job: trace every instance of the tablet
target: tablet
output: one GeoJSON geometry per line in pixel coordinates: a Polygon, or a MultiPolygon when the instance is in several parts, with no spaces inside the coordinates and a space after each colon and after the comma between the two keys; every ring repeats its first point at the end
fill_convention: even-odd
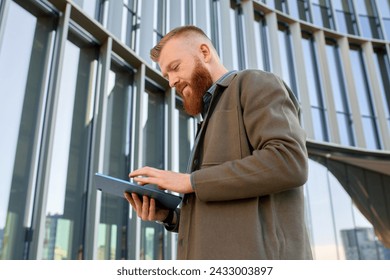
{"type": "Polygon", "coordinates": [[[124,198],[124,192],[131,193],[136,193],[141,196],[145,195],[151,198],[155,199],[158,207],[170,209],[174,209],[178,206],[181,201],[181,197],[155,188],[151,185],[146,185],[142,186],[136,183],[123,180],[113,177],[98,173],[96,173],[94,177],[95,181],[95,185],[96,189],[106,193],[124,198]]]}

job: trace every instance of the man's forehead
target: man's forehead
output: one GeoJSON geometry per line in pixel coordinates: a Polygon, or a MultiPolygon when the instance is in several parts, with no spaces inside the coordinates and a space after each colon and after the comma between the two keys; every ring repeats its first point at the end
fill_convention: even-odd
{"type": "Polygon", "coordinates": [[[172,39],[165,44],[161,51],[159,58],[158,63],[163,73],[168,70],[169,66],[171,66],[172,63],[177,61],[181,59],[186,55],[190,53],[189,49],[185,47],[187,45],[186,44],[178,40],[174,39],[172,39]]]}

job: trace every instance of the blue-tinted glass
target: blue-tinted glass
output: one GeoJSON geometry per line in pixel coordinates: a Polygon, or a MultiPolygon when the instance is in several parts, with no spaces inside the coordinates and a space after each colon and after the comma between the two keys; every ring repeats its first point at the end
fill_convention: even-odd
{"type": "MultiPolygon", "coordinates": [[[[128,180],[128,174],[130,169],[129,162],[129,151],[131,114],[132,82],[132,73],[124,69],[112,65],[112,69],[109,74],[107,112],[107,123],[105,137],[105,148],[103,168],[103,173],[109,175],[126,180],[128,180]]],[[[120,259],[125,257],[122,243],[126,235],[126,231],[121,229],[127,228],[128,220],[128,203],[123,198],[112,196],[108,194],[102,193],[99,227],[97,238],[98,240],[98,250],[97,259],[120,259]]],[[[134,246],[130,246],[131,251],[135,251],[134,246]]]]}
{"type": "Polygon", "coordinates": [[[328,28],[334,28],[334,26],[332,16],[329,5],[329,2],[326,0],[314,0],[316,1],[311,1],[312,5],[313,17],[313,22],[318,25],[321,26],[328,28]]]}
{"type": "Polygon", "coordinates": [[[376,1],[377,7],[379,12],[382,17],[383,26],[385,35],[385,37],[389,42],[390,38],[390,1],[388,0],[378,0],[376,1]]]}
{"type": "Polygon", "coordinates": [[[138,8],[138,0],[128,1],[130,0],[124,0],[123,12],[122,13],[121,41],[123,42],[132,49],[136,50],[137,45],[137,41],[139,34],[139,30],[140,18],[138,8]]]}
{"type": "Polygon", "coordinates": [[[338,66],[339,65],[338,61],[338,57],[336,57],[337,48],[335,46],[331,45],[326,45],[326,48],[328,64],[329,69],[330,81],[332,86],[333,98],[335,102],[336,111],[340,112],[344,112],[347,104],[346,104],[344,96],[343,97],[344,88],[341,84],[340,81],[342,81],[342,77],[340,77],[340,70],[338,66]]]}
{"type": "Polygon", "coordinates": [[[375,121],[376,120],[370,117],[362,117],[362,121],[365,138],[366,142],[366,147],[369,149],[376,149],[380,148],[378,143],[376,126],[375,121]]]}
{"type": "Polygon", "coordinates": [[[389,41],[390,39],[390,18],[384,18],[382,19],[383,21],[384,27],[387,41],[389,41]]]}
{"type": "MultiPolygon", "coordinates": [[[[160,169],[164,169],[164,133],[165,129],[164,124],[164,101],[165,96],[163,92],[157,89],[153,89],[143,93],[143,97],[147,104],[143,113],[147,119],[146,122],[142,128],[143,140],[143,149],[142,153],[143,157],[143,165],[154,167],[160,169]]],[[[163,250],[163,232],[164,230],[162,226],[153,222],[141,221],[141,246],[139,258],[147,260],[157,259],[161,259],[164,257],[163,250]]]]}
{"type": "Polygon", "coordinates": [[[371,23],[374,19],[370,17],[361,15],[359,17],[361,29],[361,34],[363,37],[372,38],[374,37],[371,27],[371,23]]]}
{"type": "Polygon", "coordinates": [[[364,128],[364,134],[366,138],[366,142],[367,147],[372,148],[379,148],[378,136],[378,132],[376,124],[376,117],[371,98],[371,94],[368,87],[367,83],[367,79],[363,62],[362,54],[361,54],[360,50],[350,49],[350,55],[351,61],[355,86],[356,94],[358,99],[360,111],[364,128]]]}
{"type": "Polygon", "coordinates": [[[326,141],[327,140],[324,133],[325,126],[324,123],[323,113],[321,109],[312,107],[311,111],[312,115],[313,124],[314,128],[315,140],[324,141],[326,141]]]}
{"type": "Polygon", "coordinates": [[[34,197],[38,188],[36,184],[39,152],[41,144],[39,140],[42,136],[42,129],[43,111],[45,104],[47,72],[50,68],[45,63],[50,63],[52,40],[55,40],[54,23],[55,19],[43,14],[37,16],[32,14],[18,5],[13,1],[9,1],[8,12],[4,18],[0,9],[0,123],[0,194],[0,259],[26,259],[27,248],[30,240],[26,240],[26,234],[31,226],[32,221],[34,197]]]}
{"type": "Polygon", "coordinates": [[[267,71],[270,71],[270,66],[269,59],[270,55],[268,52],[269,48],[268,47],[268,41],[269,43],[268,37],[267,28],[265,20],[260,14],[256,13],[255,14],[255,19],[254,23],[255,35],[256,48],[257,60],[257,64],[259,69],[267,71]]]}
{"type": "Polygon", "coordinates": [[[305,63],[306,77],[307,84],[310,97],[310,101],[312,109],[314,129],[315,133],[315,139],[323,141],[327,141],[328,139],[327,135],[326,112],[324,105],[322,94],[321,86],[317,66],[314,41],[310,39],[303,38],[302,41],[303,52],[305,53],[304,59],[305,63]]]}
{"type": "Polygon", "coordinates": [[[367,0],[355,0],[355,6],[357,15],[359,18],[361,30],[361,35],[365,37],[372,38],[377,38],[382,39],[382,33],[380,29],[379,21],[377,13],[376,8],[373,1],[367,0]]]}
{"type": "Polygon", "coordinates": [[[340,140],[340,144],[347,146],[352,146],[355,144],[352,142],[351,127],[352,125],[351,116],[340,112],[337,113],[337,118],[339,129],[340,140]]]}
{"type": "Polygon", "coordinates": [[[350,34],[354,35],[358,35],[358,34],[355,17],[351,5],[351,1],[339,0],[335,0],[331,2],[336,12],[336,17],[338,26],[338,30],[342,33],[350,34]]]}
{"type": "Polygon", "coordinates": [[[351,114],[349,108],[348,99],[346,93],[341,67],[339,54],[337,46],[327,44],[326,48],[328,64],[330,78],[330,82],[332,87],[333,98],[335,103],[335,107],[337,115],[339,131],[340,139],[340,143],[343,145],[354,145],[353,134],[353,129],[351,119],[351,114]]]}
{"type": "Polygon", "coordinates": [[[354,79],[356,94],[359,101],[359,106],[361,114],[369,117],[372,113],[370,106],[370,101],[368,98],[366,79],[366,77],[362,63],[361,57],[361,53],[357,50],[351,50],[350,55],[352,68],[354,75],[353,74],[354,79]]]}
{"type": "Polygon", "coordinates": [[[288,29],[284,30],[278,30],[280,49],[281,60],[282,72],[282,78],[295,94],[297,94],[295,79],[294,72],[294,64],[293,60],[292,51],[291,36],[288,29]]]}
{"type": "Polygon", "coordinates": [[[316,77],[317,70],[314,67],[314,63],[313,59],[311,41],[307,39],[302,39],[302,42],[303,52],[305,55],[304,57],[306,74],[307,78],[306,80],[310,97],[310,102],[312,106],[321,107],[321,102],[319,99],[318,89],[318,85],[316,83],[317,78],[316,77]]]}
{"type": "Polygon", "coordinates": [[[82,7],[85,13],[90,16],[90,17],[95,19],[97,15],[97,9],[99,0],[89,0],[87,1],[83,1],[83,3],[82,7]]]}
{"type": "Polygon", "coordinates": [[[386,118],[388,123],[389,128],[390,130],[390,91],[388,90],[390,87],[390,63],[388,55],[384,49],[379,49],[375,51],[375,58],[374,60],[378,76],[379,85],[381,90],[381,94],[382,102],[386,118]]]}
{"type": "Polygon", "coordinates": [[[175,117],[177,122],[176,125],[179,131],[178,134],[179,139],[178,141],[179,145],[176,147],[178,151],[179,163],[179,172],[187,172],[188,158],[189,158],[195,136],[195,131],[194,126],[195,122],[194,118],[189,116],[183,109],[183,105],[181,101],[176,101],[176,112],[177,118],[175,117]]]}
{"type": "Polygon", "coordinates": [[[311,220],[307,223],[310,225],[309,230],[311,234],[311,240],[314,258],[318,260],[323,259],[338,259],[337,254],[337,247],[332,210],[331,199],[328,183],[328,172],[326,168],[319,164],[309,159],[309,171],[310,169],[308,180],[306,186],[306,191],[308,203],[308,209],[310,209],[310,214],[311,220]]]}
{"type": "Polygon", "coordinates": [[[77,259],[83,257],[84,234],[84,227],[87,201],[86,192],[90,164],[91,134],[93,123],[91,118],[92,114],[88,111],[91,107],[94,99],[93,82],[96,78],[94,68],[97,63],[97,51],[93,48],[84,44],[80,46],[75,42],[67,41],[65,50],[60,87],[58,94],[58,104],[53,133],[52,159],[50,165],[48,179],[48,203],[46,208],[45,237],[42,259],[77,259]]]}

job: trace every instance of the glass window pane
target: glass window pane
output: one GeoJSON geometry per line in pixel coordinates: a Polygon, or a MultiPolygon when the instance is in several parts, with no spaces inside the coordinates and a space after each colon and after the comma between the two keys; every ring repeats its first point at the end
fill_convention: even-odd
{"type": "Polygon", "coordinates": [[[86,195],[86,189],[90,152],[90,135],[92,126],[89,109],[94,96],[91,81],[95,81],[95,75],[97,62],[95,49],[85,46],[81,48],[74,43],[67,41],[65,49],[64,60],[55,121],[51,162],[49,169],[47,209],[46,207],[46,219],[45,238],[42,259],[78,259],[83,258],[83,233],[85,217],[86,195]]]}
{"type": "Polygon", "coordinates": [[[352,131],[351,128],[352,123],[351,116],[340,112],[337,112],[337,119],[338,123],[340,140],[340,144],[347,146],[354,146],[353,137],[352,131]]]}
{"type": "Polygon", "coordinates": [[[311,3],[312,3],[313,17],[313,22],[318,25],[321,26],[328,28],[334,28],[332,20],[332,14],[330,10],[329,1],[327,0],[312,0],[311,3]]]}
{"type": "Polygon", "coordinates": [[[356,93],[358,99],[360,111],[364,128],[364,134],[366,138],[366,145],[371,148],[378,149],[380,148],[379,136],[376,121],[376,116],[372,101],[371,93],[370,93],[367,82],[367,77],[365,71],[362,54],[360,49],[350,48],[350,55],[352,67],[356,93]]]}
{"type": "Polygon", "coordinates": [[[374,259],[388,259],[389,250],[384,247],[375,235],[372,224],[368,221],[349,196],[353,194],[355,199],[359,202],[360,206],[370,208],[369,195],[365,191],[361,192],[361,183],[366,184],[370,183],[371,188],[376,188],[375,193],[383,187],[384,183],[383,176],[378,173],[372,172],[336,161],[321,157],[313,156],[313,160],[309,159],[309,177],[305,187],[306,203],[308,214],[306,217],[314,255],[314,259],[374,259]],[[327,168],[328,164],[332,170],[333,174],[327,168]],[[343,186],[337,178],[342,178],[343,186]]]}
{"type": "Polygon", "coordinates": [[[345,33],[354,35],[358,35],[357,27],[355,17],[352,6],[350,0],[347,1],[343,0],[333,0],[332,3],[336,13],[336,17],[338,25],[338,31],[345,33]]]}
{"type": "Polygon", "coordinates": [[[294,64],[292,52],[293,52],[292,48],[291,35],[287,25],[281,24],[281,29],[278,30],[280,49],[281,60],[282,72],[282,78],[286,83],[292,90],[295,95],[299,98],[296,85],[294,68],[294,64]]]}
{"type": "Polygon", "coordinates": [[[388,90],[390,87],[390,63],[389,56],[384,48],[377,48],[373,50],[375,51],[374,60],[378,76],[379,84],[381,90],[381,94],[382,102],[387,122],[389,128],[390,130],[390,91],[388,90]]]}
{"type": "Polygon", "coordinates": [[[302,43],[303,51],[306,55],[304,57],[306,78],[308,89],[310,96],[310,101],[312,109],[314,129],[315,133],[315,139],[322,141],[328,141],[327,120],[327,116],[322,94],[322,89],[319,75],[317,65],[317,60],[316,56],[315,43],[313,39],[309,35],[305,35],[302,39],[302,43]]]}
{"type": "Polygon", "coordinates": [[[178,122],[177,126],[179,130],[179,141],[178,150],[179,158],[179,172],[183,172],[183,173],[187,172],[188,162],[192,148],[195,137],[195,127],[194,129],[195,119],[190,116],[184,111],[182,102],[178,100],[176,102],[176,110],[178,115],[177,122],[178,122]]]}
{"type": "Polygon", "coordinates": [[[363,131],[365,132],[366,146],[369,149],[378,149],[378,141],[377,137],[374,136],[377,135],[376,124],[375,126],[376,121],[375,119],[368,117],[363,116],[362,119],[363,131]]]}
{"type": "Polygon", "coordinates": [[[343,239],[343,230],[350,229],[354,227],[352,206],[352,200],[348,194],[336,178],[328,171],[330,191],[331,195],[332,205],[334,216],[334,225],[336,234],[337,246],[338,259],[346,259],[345,248],[342,243],[343,239]]]}
{"type": "Polygon", "coordinates": [[[389,42],[390,38],[390,1],[386,0],[381,1],[379,0],[376,2],[377,7],[380,12],[380,14],[382,17],[382,21],[384,25],[385,37],[389,42]]]}
{"type": "Polygon", "coordinates": [[[314,130],[314,136],[316,140],[323,141],[327,141],[326,136],[324,133],[325,125],[324,123],[323,112],[320,108],[312,107],[311,111],[312,115],[314,130]]]}
{"type": "MultiPolygon", "coordinates": [[[[131,136],[130,134],[132,94],[133,84],[133,73],[126,69],[113,64],[109,76],[108,98],[107,111],[107,121],[103,173],[121,179],[128,180],[128,174],[130,170],[129,162],[130,156],[130,144],[131,136]]],[[[103,193],[101,195],[101,204],[100,219],[98,235],[98,259],[122,259],[126,258],[127,245],[125,241],[127,237],[126,231],[135,230],[135,228],[128,228],[128,220],[129,204],[122,198],[116,197],[103,193]]],[[[134,244],[129,243],[129,250],[135,251],[134,244]]]]}
{"type": "Polygon", "coordinates": [[[1,135],[7,137],[0,137],[0,175],[1,179],[0,190],[0,232],[4,232],[0,236],[0,259],[23,259],[26,248],[26,230],[31,226],[32,204],[36,188],[35,183],[37,168],[37,159],[39,155],[39,146],[38,142],[42,132],[42,122],[43,116],[42,111],[46,91],[47,73],[46,65],[49,54],[52,50],[54,19],[46,16],[37,17],[29,13],[14,2],[10,0],[8,13],[2,27],[4,31],[0,43],[0,110],[0,127],[1,135]]]}
{"type": "Polygon", "coordinates": [[[330,81],[332,87],[333,97],[335,102],[335,106],[338,120],[338,125],[341,144],[349,146],[354,146],[354,138],[352,122],[352,116],[350,112],[348,98],[345,87],[343,75],[341,67],[340,56],[338,47],[332,42],[328,42],[326,46],[326,50],[328,65],[329,69],[330,81]]]}
{"type": "Polygon", "coordinates": [[[329,191],[327,173],[327,169],[321,165],[309,159],[309,177],[306,186],[307,199],[308,201],[310,214],[310,222],[309,220],[312,247],[314,258],[318,260],[321,259],[338,259],[338,253],[333,221],[333,212],[331,203],[331,199],[329,191]]]}
{"type": "Polygon", "coordinates": [[[86,14],[90,16],[91,18],[96,19],[97,13],[97,8],[100,1],[98,0],[90,0],[86,1],[83,1],[83,3],[82,7],[86,14]]]}
{"type": "MultiPolygon", "coordinates": [[[[382,33],[379,22],[377,10],[374,2],[370,0],[355,0],[355,4],[356,12],[359,18],[362,36],[370,38],[375,38],[382,39],[382,33]]],[[[379,1],[374,1],[377,2],[379,1]]]]}
{"type": "MultiPolygon", "coordinates": [[[[164,149],[165,145],[164,140],[164,123],[165,125],[164,116],[164,100],[165,96],[164,92],[157,89],[148,88],[147,92],[143,93],[145,102],[143,113],[146,118],[146,122],[142,128],[143,138],[143,150],[142,152],[144,161],[143,165],[154,167],[160,169],[164,169],[164,149]]],[[[140,259],[151,260],[163,259],[164,257],[163,251],[164,245],[164,227],[154,222],[149,222],[141,221],[141,238],[140,259]]]]}
{"type": "Polygon", "coordinates": [[[139,0],[124,0],[123,6],[122,19],[122,25],[121,32],[122,30],[121,38],[122,42],[123,42],[132,49],[135,50],[137,49],[140,21],[139,8],[138,10],[139,0]]]}
{"type": "Polygon", "coordinates": [[[269,59],[270,55],[268,52],[269,48],[268,45],[269,41],[268,36],[266,22],[264,18],[260,13],[256,12],[255,13],[255,19],[254,23],[255,37],[257,57],[257,62],[258,68],[265,71],[269,71],[271,70],[270,65],[270,63],[269,59]]]}

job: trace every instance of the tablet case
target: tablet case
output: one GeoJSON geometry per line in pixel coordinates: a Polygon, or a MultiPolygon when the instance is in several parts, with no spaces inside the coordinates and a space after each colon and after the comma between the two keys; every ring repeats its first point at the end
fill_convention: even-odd
{"type": "Polygon", "coordinates": [[[141,196],[146,195],[151,198],[155,199],[158,207],[163,208],[174,209],[178,206],[181,201],[181,197],[155,188],[151,185],[145,185],[143,186],[138,184],[102,174],[96,173],[94,177],[95,181],[95,185],[96,189],[106,193],[124,198],[124,192],[132,193],[136,193],[141,196]]]}

